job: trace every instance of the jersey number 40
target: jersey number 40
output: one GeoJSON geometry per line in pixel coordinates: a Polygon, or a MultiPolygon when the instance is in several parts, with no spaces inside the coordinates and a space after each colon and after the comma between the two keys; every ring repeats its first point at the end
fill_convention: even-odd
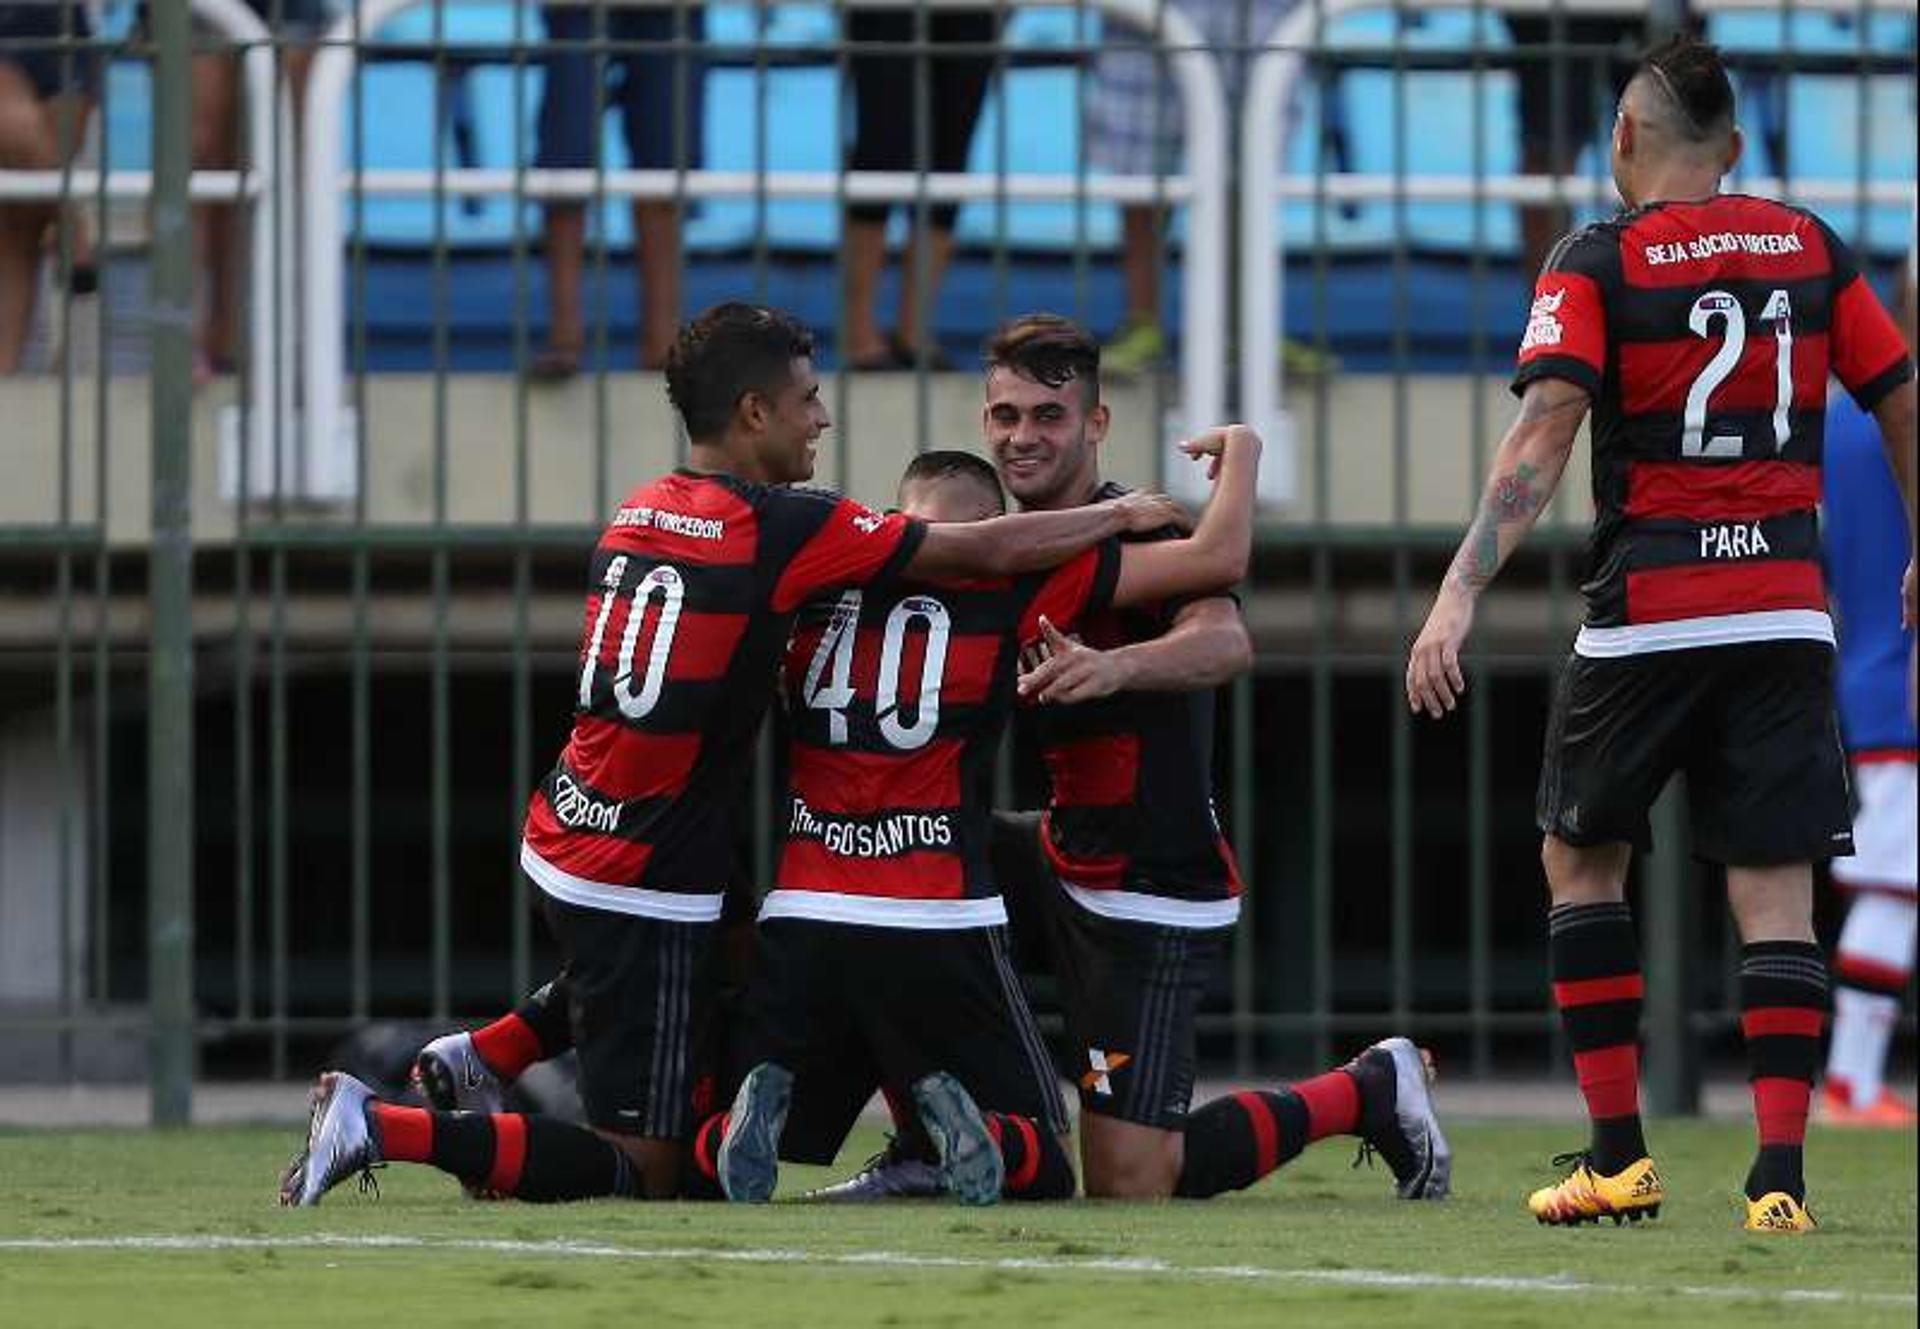
{"type": "MultiPolygon", "coordinates": [[[[908,596],[895,605],[884,623],[873,704],[880,734],[894,748],[914,751],[930,741],[938,728],[940,697],[951,627],[950,612],[938,600],[924,596],[908,596]],[[905,652],[906,633],[916,619],[925,625],[926,637],[913,723],[903,723],[899,701],[899,686],[905,652]]],[[[802,697],[807,708],[827,711],[829,739],[836,746],[849,742],[846,709],[857,698],[852,679],[863,592],[849,589],[841,596],[811,660],[802,687],[802,697]]]]}

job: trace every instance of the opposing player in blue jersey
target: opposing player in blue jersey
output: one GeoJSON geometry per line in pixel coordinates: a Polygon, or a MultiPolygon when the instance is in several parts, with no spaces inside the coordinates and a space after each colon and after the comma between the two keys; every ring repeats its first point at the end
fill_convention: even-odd
{"type": "MultiPolygon", "coordinates": [[[[1886,589],[1900,570],[1906,537],[1906,515],[1873,418],[1837,392],[1828,408],[1823,501],[1828,582],[1839,626],[1837,700],[1855,791],[1854,857],[1833,860],[1833,882],[1851,897],[1835,960],[1834,1018],[1820,1116],[1830,1124],[1913,1129],[1916,1111],[1883,1084],[1888,1047],[1913,970],[1916,933],[1916,879],[1920,845],[1913,680],[1915,633],[1886,589]]],[[[1910,263],[1897,309],[1910,345],[1915,332],[1915,281],[1910,263]]]]}

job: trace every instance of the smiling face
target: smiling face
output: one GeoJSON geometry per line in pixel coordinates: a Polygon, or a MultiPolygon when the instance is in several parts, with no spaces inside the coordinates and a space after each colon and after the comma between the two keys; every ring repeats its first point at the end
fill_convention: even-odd
{"type": "Polygon", "coordinates": [[[751,391],[743,397],[739,412],[752,440],[753,464],[764,484],[802,483],[813,477],[818,437],[830,426],[830,418],[820,395],[820,385],[810,357],[794,357],[785,380],[765,391],[751,391]]]}
{"type": "Polygon", "coordinates": [[[1075,506],[1087,501],[1098,486],[1098,447],[1106,435],[1109,418],[1105,404],[1088,401],[1087,385],[1075,378],[1050,386],[1005,365],[996,365],[987,372],[983,428],[984,440],[1008,492],[1026,509],[1048,509],[1075,506]]]}

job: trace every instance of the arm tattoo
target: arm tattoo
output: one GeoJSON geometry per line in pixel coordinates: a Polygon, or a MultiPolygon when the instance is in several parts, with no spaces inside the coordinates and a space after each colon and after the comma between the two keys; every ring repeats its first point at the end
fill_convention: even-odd
{"type": "Polygon", "coordinates": [[[1464,590],[1477,592],[1490,582],[1500,566],[1499,536],[1502,525],[1530,520],[1544,505],[1548,494],[1537,485],[1538,467],[1522,461],[1510,472],[1495,477],[1477,512],[1450,570],[1449,579],[1464,590]]]}
{"type": "Polygon", "coordinates": [[[1573,390],[1557,397],[1543,391],[1528,391],[1522,399],[1519,414],[1519,423],[1532,424],[1570,410],[1585,410],[1590,403],[1590,397],[1582,390],[1573,390]]]}

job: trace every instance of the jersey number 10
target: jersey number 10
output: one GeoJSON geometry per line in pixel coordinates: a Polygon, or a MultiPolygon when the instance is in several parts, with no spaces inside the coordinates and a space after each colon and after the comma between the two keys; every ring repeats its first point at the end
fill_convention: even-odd
{"type": "MultiPolygon", "coordinates": [[[[1738,458],[1743,455],[1744,439],[1739,435],[1704,436],[1709,396],[1737,369],[1746,345],[1747,330],[1745,314],[1737,298],[1728,292],[1715,290],[1703,293],[1691,307],[1688,326],[1697,337],[1708,338],[1714,320],[1722,322],[1722,344],[1691,385],[1685,399],[1681,453],[1684,458],[1738,458]]],[[[1773,323],[1775,339],[1775,400],[1772,423],[1776,454],[1785,447],[1789,436],[1789,414],[1793,392],[1791,306],[1786,290],[1774,289],[1769,295],[1759,321],[1773,323]]]]}

